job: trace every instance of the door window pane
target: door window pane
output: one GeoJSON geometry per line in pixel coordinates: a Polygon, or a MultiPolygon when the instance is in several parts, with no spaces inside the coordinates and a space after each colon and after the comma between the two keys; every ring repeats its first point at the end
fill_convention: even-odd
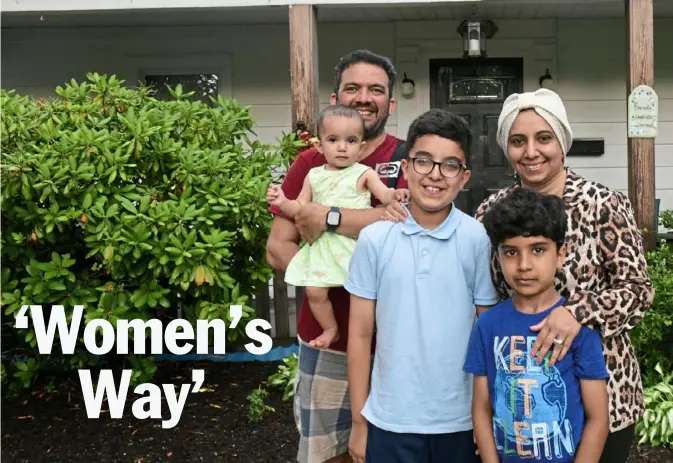
{"type": "Polygon", "coordinates": [[[499,101],[503,99],[504,88],[502,82],[494,79],[466,78],[452,82],[450,88],[450,94],[449,98],[451,102],[478,101],[499,101]]]}
{"type": "Polygon", "coordinates": [[[508,95],[516,91],[517,83],[516,70],[512,66],[502,65],[482,65],[476,64],[472,66],[463,63],[459,66],[444,66],[439,69],[439,76],[440,88],[444,87],[446,93],[444,97],[447,104],[474,103],[502,103],[508,95]]]}

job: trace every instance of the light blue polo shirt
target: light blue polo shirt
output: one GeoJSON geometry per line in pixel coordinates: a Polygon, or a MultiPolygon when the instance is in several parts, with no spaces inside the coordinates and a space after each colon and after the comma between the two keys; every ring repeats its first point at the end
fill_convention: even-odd
{"type": "Polygon", "coordinates": [[[376,222],[361,230],[350,265],[349,277],[343,286],[352,294],[376,301],[376,350],[374,358],[370,393],[361,414],[376,427],[392,432],[434,434],[472,430],[472,375],[463,371],[470,337],[476,318],[475,305],[492,305],[500,301],[490,275],[491,245],[483,225],[454,206],[446,220],[435,230],[426,230],[420,227],[410,214],[404,223],[376,222]]]}

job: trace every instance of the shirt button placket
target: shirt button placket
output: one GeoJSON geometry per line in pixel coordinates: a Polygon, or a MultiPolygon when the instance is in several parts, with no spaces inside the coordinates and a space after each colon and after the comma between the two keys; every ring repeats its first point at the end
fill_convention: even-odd
{"type": "Polygon", "coordinates": [[[430,272],[430,260],[431,255],[429,247],[431,236],[425,235],[421,235],[420,250],[420,257],[419,274],[424,275],[428,275],[430,272]]]}

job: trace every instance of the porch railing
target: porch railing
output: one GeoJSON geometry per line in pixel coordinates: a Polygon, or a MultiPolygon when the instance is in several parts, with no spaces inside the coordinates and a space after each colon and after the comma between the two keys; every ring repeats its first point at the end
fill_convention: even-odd
{"type": "Polygon", "coordinates": [[[267,285],[261,288],[255,296],[254,306],[257,312],[257,318],[264,319],[270,322],[272,329],[271,335],[274,341],[274,346],[286,346],[296,342],[296,319],[304,293],[304,288],[287,285],[284,280],[284,273],[275,271],[274,278],[269,281],[267,285]]]}

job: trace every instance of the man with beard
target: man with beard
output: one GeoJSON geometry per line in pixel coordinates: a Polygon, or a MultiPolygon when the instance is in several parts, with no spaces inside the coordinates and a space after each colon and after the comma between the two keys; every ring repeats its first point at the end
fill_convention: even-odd
{"type": "MultiPolygon", "coordinates": [[[[335,463],[351,461],[348,453],[351,419],[346,352],[348,341],[349,311],[350,295],[342,288],[332,288],[329,293],[340,335],[327,349],[316,349],[307,344],[322,333],[322,329],[310,311],[306,295],[303,300],[297,320],[299,348],[299,369],[294,400],[295,417],[300,435],[297,459],[302,463],[335,463]]],[[[396,150],[403,149],[402,140],[385,133],[385,125],[396,104],[393,93],[396,76],[394,67],[389,59],[366,50],[357,50],[341,58],[335,69],[334,92],[329,103],[349,105],[359,111],[365,122],[365,146],[360,163],[373,167],[386,184],[390,176],[399,177],[399,161],[391,163],[391,157],[396,150]]],[[[380,219],[386,211],[382,207],[365,210],[341,210],[311,203],[302,208],[293,222],[276,207],[268,208],[275,215],[267,245],[267,261],[276,270],[285,271],[289,262],[299,249],[300,239],[311,244],[323,233],[339,233],[356,239],[364,227],[380,219]]],[[[326,163],[325,157],[314,148],[301,153],[293,163],[281,187],[288,199],[296,199],[310,169],[326,163]]],[[[400,177],[396,188],[406,188],[406,180],[400,177]]],[[[371,205],[378,205],[375,199],[371,205]]]]}

